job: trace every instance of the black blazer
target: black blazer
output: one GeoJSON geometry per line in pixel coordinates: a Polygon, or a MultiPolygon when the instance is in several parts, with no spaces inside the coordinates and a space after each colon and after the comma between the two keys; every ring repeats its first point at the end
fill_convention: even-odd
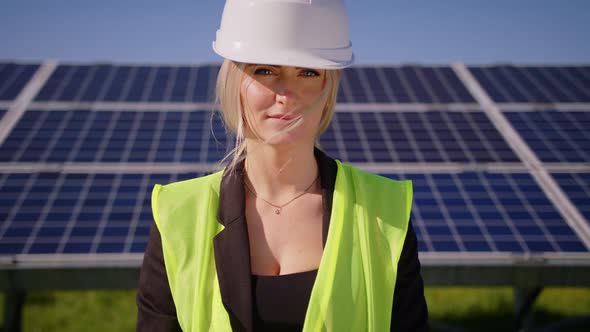
{"type": "MultiPolygon", "coordinates": [[[[232,174],[224,174],[221,184],[218,214],[218,221],[226,227],[214,239],[215,262],[222,300],[229,315],[233,331],[253,331],[253,316],[250,259],[248,236],[245,214],[245,198],[243,182],[243,164],[232,174]]],[[[150,234],[141,270],[137,294],[138,316],[136,330],[141,332],[150,331],[180,331],[165,268],[160,235],[154,223],[150,230],[150,234]]],[[[416,235],[410,223],[398,266],[397,278],[394,295],[391,322],[391,329],[397,331],[428,331],[428,315],[418,257],[416,235]]],[[[329,225],[337,166],[335,161],[316,149],[315,153],[319,168],[321,188],[323,197],[323,243],[326,243],[329,225]]]]}

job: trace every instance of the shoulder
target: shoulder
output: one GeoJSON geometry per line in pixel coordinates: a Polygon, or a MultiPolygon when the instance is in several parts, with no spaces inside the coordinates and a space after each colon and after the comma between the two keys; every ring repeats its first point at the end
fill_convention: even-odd
{"type": "Polygon", "coordinates": [[[180,195],[185,194],[194,194],[201,190],[207,190],[212,185],[218,185],[220,182],[223,174],[223,170],[208,175],[185,180],[170,183],[166,184],[155,184],[153,190],[152,195],[172,194],[176,194],[180,195]]]}
{"type": "Polygon", "coordinates": [[[166,216],[172,211],[179,210],[181,207],[193,204],[199,198],[210,195],[212,191],[218,196],[219,188],[223,172],[223,170],[209,175],[171,183],[167,184],[155,184],[152,191],[151,198],[151,207],[157,224],[161,216],[166,216]]]}
{"type": "Polygon", "coordinates": [[[356,186],[364,186],[380,190],[400,190],[409,192],[411,195],[412,189],[412,184],[411,180],[396,180],[386,177],[365,171],[355,166],[335,160],[338,166],[338,171],[352,180],[356,186]]]}

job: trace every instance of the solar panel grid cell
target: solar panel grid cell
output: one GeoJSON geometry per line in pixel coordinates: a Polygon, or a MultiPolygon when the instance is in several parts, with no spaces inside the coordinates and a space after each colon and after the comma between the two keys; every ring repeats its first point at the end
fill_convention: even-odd
{"type": "Polygon", "coordinates": [[[476,101],[471,94],[460,80],[453,70],[449,67],[436,67],[435,70],[439,76],[440,79],[445,85],[449,90],[452,94],[456,102],[474,103],[476,101]]]}
{"type": "Polygon", "coordinates": [[[211,72],[212,68],[203,66],[197,69],[196,75],[196,79],[195,83],[194,88],[191,92],[192,102],[208,102],[210,94],[209,86],[211,78],[210,76],[216,74],[211,72]]]}
{"type": "Polygon", "coordinates": [[[387,67],[383,68],[384,76],[386,79],[386,81],[390,87],[395,100],[401,103],[410,103],[415,101],[416,99],[405,83],[402,81],[398,73],[399,72],[397,68],[387,67]]]}
{"type": "Polygon", "coordinates": [[[528,99],[534,102],[544,102],[542,103],[556,102],[557,101],[555,97],[528,73],[528,69],[524,67],[516,66],[512,66],[510,67],[504,67],[508,75],[514,80],[516,85],[520,86],[522,92],[527,95],[528,99]]]}
{"type": "Polygon", "coordinates": [[[542,161],[547,162],[586,162],[590,161],[590,153],[587,148],[590,144],[590,112],[571,112],[547,110],[545,111],[523,112],[504,112],[507,118],[527,143],[542,161]]]}
{"type": "Polygon", "coordinates": [[[404,113],[392,114],[394,113],[383,114],[387,127],[392,135],[393,143],[397,151],[400,158],[400,162],[421,162],[425,160],[419,147],[415,136],[411,129],[411,125],[407,121],[404,113]]]}
{"type": "Polygon", "coordinates": [[[109,75],[113,70],[113,67],[109,65],[95,65],[97,66],[92,66],[88,76],[85,81],[84,86],[80,88],[79,93],[78,91],[79,100],[84,102],[88,102],[97,101],[99,93],[103,90],[105,84],[108,79],[109,75]]]}
{"type": "Polygon", "coordinates": [[[555,79],[547,69],[546,67],[527,67],[523,69],[528,72],[530,77],[532,77],[544,87],[544,93],[553,95],[553,100],[557,102],[577,102],[576,98],[567,89],[563,87],[562,82],[555,79]]]}
{"type": "Polygon", "coordinates": [[[127,87],[125,95],[123,100],[132,102],[145,101],[145,95],[149,90],[150,86],[153,82],[153,73],[155,69],[151,67],[140,66],[138,67],[133,67],[129,79],[130,83],[127,87]]]}
{"type": "Polygon", "coordinates": [[[560,186],[567,196],[586,220],[584,221],[590,225],[590,173],[576,173],[572,172],[570,173],[553,173],[552,175],[556,181],[560,186]]]}
{"type": "Polygon", "coordinates": [[[529,91],[526,89],[531,87],[530,82],[524,82],[524,83],[520,80],[521,78],[516,71],[518,70],[512,66],[500,66],[496,72],[496,74],[502,74],[503,84],[507,83],[510,84],[509,92],[510,92],[515,100],[521,102],[535,102],[535,96],[539,94],[533,89],[529,91]]]}
{"type": "Polygon", "coordinates": [[[351,92],[351,96],[354,103],[365,103],[374,102],[375,100],[370,90],[364,88],[365,84],[362,83],[367,81],[363,73],[363,68],[350,67],[350,68],[345,69],[346,77],[351,92]]]}
{"type": "Polygon", "coordinates": [[[175,74],[173,79],[171,79],[171,89],[170,94],[169,101],[174,102],[182,102],[187,100],[187,92],[191,77],[191,67],[179,67],[175,69],[175,74]]]}
{"type": "Polygon", "coordinates": [[[575,75],[576,79],[577,79],[583,83],[584,87],[588,88],[589,86],[590,88],[590,67],[586,66],[569,66],[568,69],[570,69],[575,75]]]}
{"type": "Polygon", "coordinates": [[[546,71],[556,84],[563,86],[563,92],[571,95],[573,100],[577,102],[586,102],[590,101],[590,86],[585,87],[562,67],[542,67],[543,70],[546,71]]]}
{"type": "Polygon", "coordinates": [[[337,103],[354,103],[355,101],[353,94],[352,88],[350,86],[350,81],[348,77],[349,76],[349,72],[346,68],[342,70],[340,85],[339,83],[339,92],[337,98],[337,103]]]}
{"type": "Polygon", "coordinates": [[[440,77],[437,72],[436,68],[432,67],[424,67],[422,68],[416,68],[417,72],[424,85],[429,86],[429,91],[434,94],[436,102],[449,103],[455,102],[454,91],[448,89],[442,81],[440,77]]]}
{"type": "Polygon", "coordinates": [[[164,101],[168,101],[169,89],[170,81],[172,81],[172,76],[174,73],[170,67],[157,67],[155,70],[155,74],[152,70],[151,86],[148,93],[147,97],[147,101],[151,102],[164,101]]]}
{"type": "Polygon", "coordinates": [[[30,64],[0,63],[0,100],[8,100],[8,101],[16,99],[19,94],[30,80],[37,70],[39,66],[30,64]]]}
{"type": "Polygon", "coordinates": [[[347,142],[344,146],[346,153],[347,160],[354,162],[366,162],[367,160],[364,149],[353,119],[350,113],[336,113],[332,121],[334,125],[340,132],[343,142],[347,142]]]}
{"type": "Polygon", "coordinates": [[[374,68],[373,67],[369,68],[363,68],[371,92],[374,97],[374,101],[378,103],[386,103],[395,102],[389,97],[388,85],[384,81],[381,74],[378,72],[382,69],[378,67],[374,68]]]}
{"type": "Polygon", "coordinates": [[[525,94],[521,91],[521,87],[517,85],[510,77],[507,73],[505,66],[495,66],[493,67],[484,68],[484,69],[490,77],[492,79],[496,82],[496,86],[501,86],[509,97],[508,98],[510,102],[532,102],[532,100],[528,99],[525,94]]]}
{"type": "Polygon", "coordinates": [[[486,68],[480,67],[470,67],[470,70],[479,83],[490,97],[496,102],[513,102],[512,98],[508,92],[500,85],[492,74],[491,71],[486,68]]]}
{"type": "Polygon", "coordinates": [[[62,92],[57,96],[55,96],[54,100],[69,100],[78,101],[88,85],[89,85],[96,68],[95,66],[89,66],[86,65],[82,66],[76,66],[72,68],[69,80],[63,87],[62,92]]]}
{"type": "Polygon", "coordinates": [[[402,66],[400,69],[400,77],[402,82],[406,82],[407,85],[412,92],[418,102],[427,103],[433,103],[433,98],[428,92],[426,87],[423,83],[418,76],[418,68],[414,67],[402,66]]]}

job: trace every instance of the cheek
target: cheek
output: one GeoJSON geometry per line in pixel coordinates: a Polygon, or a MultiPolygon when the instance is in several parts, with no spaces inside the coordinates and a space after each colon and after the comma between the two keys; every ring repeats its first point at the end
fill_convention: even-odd
{"type": "Polygon", "coordinates": [[[323,82],[320,80],[314,80],[314,81],[308,83],[308,84],[304,85],[303,89],[301,89],[302,93],[306,96],[320,96],[323,89],[323,82]]]}
{"type": "Polygon", "coordinates": [[[242,102],[246,110],[254,111],[266,109],[272,106],[275,102],[274,93],[269,89],[255,80],[246,80],[242,83],[241,90],[241,96],[242,102]]]}

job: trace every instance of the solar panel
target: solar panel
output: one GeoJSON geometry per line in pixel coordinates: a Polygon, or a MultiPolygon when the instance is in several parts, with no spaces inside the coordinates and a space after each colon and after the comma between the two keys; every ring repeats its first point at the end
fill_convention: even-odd
{"type": "Polygon", "coordinates": [[[531,176],[526,173],[508,173],[464,172],[459,174],[385,175],[392,178],[412,179],[414,187],[414,208],[412,217],[419,241],[419,250],[426,252],[432,251],[471,252],[584,252],[589,251],[563,219],[531,176]]]}
{"type": "MultiPolygon", "coordinates": [[[[220,66],[215,65],[195,67],[169,66],[126,66],[104,65],[59,65],[36,97],[36,101],[90,101],[167,102],[213,102],[215,80],[220,66]]],[[[405,66],[401,67],[353,67],[344,69],[337,102],[344,103],[440,102],[474,102],[473,98],[450,67],[441,66],[435,67],[405,66]]]]}
{"type": "Polygon", "coordinates": [[[0,162],[145,162],[149,161],[164,162],[216,162],[226,154],[225,133],[218,116],[211,117],[211,113],[206,111],[184,112],[138,112],[86,111],[75,110],[71,111],[27,111],[12,131],[0,148],[0,162]],[[211,120],[213,125],[213,133],[210,124],[211,120]]]}
{"type": "Polygon", "coordinates": [[[554,173],[552,174],[556,181],[579,211],[585,218],[590,226],[590,173],[580,173],[570,172],[568,173],[554,173]]]}
{"type": "Polygon", "coordinates": [[[435,67],[405,66],[401,67],[352,67],[343,71],[344,98],[337,100],[340,102],[369,103],[389,103],[396,102],[407,103],[411,102],[430,103],[435,102],[442,103],[465,102],[474,102],[473,98],[450,67],[441,66],[435,67]]]}
{"type": "Polygon", "coordinates": [[[504,113],[514,127],[540,159],[545,162],[590,162],[590,110],[586,112],[572,112],[549,110],[542,111],[520,112],[506,112],[504,113]]]}
{"type": "Polygon", "coordinates": [[[320,144],[331,155],[339,159],[352,162],[518,162],[518,158],[482,112],[464,112],[431,111],[427,112],[336,112],[329,128],[320,138],[320,144]]]}
{"type": "MultiPolygon", "coordinates": [[[[217,114],[210,125],[211,113],[206,111],[180,112],[159,112],[155,111],[131,112],[73,110],[69,111],[27,111],[0,147],[0,162],[214,162],[220,159],[227,153],[225,131],[217,114]]],[[[472,111],[466,112],[431,111],[427,112],[336,112],[329,128],[320,138],[320,145],[336,158],[352,162],[519,162],[517,157],[483,112],[472,111]]]]}
{"type": "Polygon", "coordinates": [[[213,102],[215,78],[220,66],[215,65],[196,67],[171,67],[92,65],[59,65],[36,97],[35,101],[102,101],[111,102],[116,101],[139,102],[213,102]]]}
{"type": "Polygon", "coordinates": [[[29,81],[36,71],[39,66],[35,64],[21,64],[0,62],[0,100],[11,100],[15,99],[23,88],[29,81]]]}
{"type": "Polygon", "coordinates": [[[472,66],[468,68],[495,102],[522,102],[526,103],[575,102],[590,102],[590,79],[584,71],[578,67],[561,66],[542,67],[526,66],[472,66]]]}
{"type": "MultiPolygon", "coordinates": [[[[0,215],[5,221],[0,228],[0,254],[69,253],[140,253],[144,251],[151,219],[149,192],[155,183],[166,183],[198,176],[198,174],[104,174],[29,173],[25,174],[2,174],[0,178],[1,206],[0,215]]],[[[412,179],[414,186],[414,208],[412,217],[419,241],[420,250],[426,252],[584,252],[588,250],[552,205],[530,175],[523,173],[464,172],[457,174],[427,174],[385,175],[392,178],[412,179]]],[[[589,198],[588,184],[586,180],[586,203],[589,198]]]]}
{"type": "Polygon", "coordinates": [[[166,183],[199,176],[193,173],[181,174],[116,174],[15,173],[0,175],[1,201],[0,216],[4,221],[0,227],[0,255],[14,254],[65,253],[142,253],[145,249],[149,228],[152,221],[150,206],[150,193],[154,183],[166,183]]]}

